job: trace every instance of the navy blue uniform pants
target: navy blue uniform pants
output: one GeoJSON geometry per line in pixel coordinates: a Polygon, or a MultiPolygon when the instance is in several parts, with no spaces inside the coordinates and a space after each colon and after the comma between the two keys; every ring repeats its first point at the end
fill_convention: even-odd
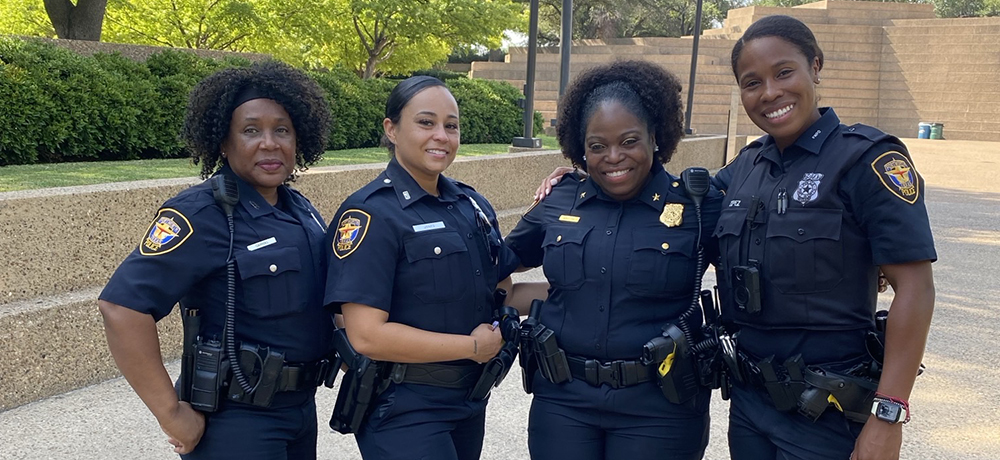
{"type": "Polygon", "coordinates": [[[316,460],[317,418],[315,401],[311,394],[307,401],[298,405],[273,408],[264,408],[235,403],[226,404],[217,412],[206,415],[206,428],[203,437],[192,453],[180,457],[185,460],[316,460]]]}
{"type": "Polygon", "coordinates": [[[655,383],[650,382],[622,389],[613,389],[608,386],[594,387],[579,379],[555,386],[536,373],[534,393],[529,417],[528,438],[529,451],[532,459],[541,460],[571,459],[576,460],[697,460],[702,458],[708,441],[709,419],[708,409],[709,391],[704,391],[687,404],[677,405],[669,403],[655,383]]]}
{"type": "Polygon", "coordinates": [[[732,460],[847,460],[864,424],[848,421],[843,414],[834,409],[828,409],[814,422],[795,412],[778,412],[767,395],[756,390],[734,386],[731,399],[729,429],[729,447],[732,460]]]}
{"type": "Polygon", "coordinates": [[[440,388],[427,385],[405,383],[391,386],[376,401],[376,407],[355,436],[363,458],[370,460],[476,460],[480,458],[484,438],[486,401],[471,402],[466,400],[468,390],[440,388]]]}

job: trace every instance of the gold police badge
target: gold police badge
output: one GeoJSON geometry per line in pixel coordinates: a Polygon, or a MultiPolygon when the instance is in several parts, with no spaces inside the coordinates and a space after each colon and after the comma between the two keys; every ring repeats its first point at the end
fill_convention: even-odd
{"type": "Polygon", "coordinates": [[[684,208],[684,205],[679,203],[667,203],[664,207],[660,216],[659,219],[661,223],[668,227],[676,227],[682,225],[682,220],[684,208]]]}

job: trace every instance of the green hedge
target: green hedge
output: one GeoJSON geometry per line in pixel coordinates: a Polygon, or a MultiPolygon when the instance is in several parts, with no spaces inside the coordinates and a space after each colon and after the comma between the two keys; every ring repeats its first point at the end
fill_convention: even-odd
{"type": "MultiPolygon", "coordinates": [[[[0,133],[0,165],[60,162],[180,157],[187,154],[178,138],[189,91],[202,78],[223,67],[249,65],[245,59],[233,58],[217,61],[179,51],[167,50],[149,57],[146,62],[135,62],[117,55],[98,54],[88,58],[40,41],[0,37],[0,120],[5,121],[0,133]]],[[[311,71],[310,75],[328,92],[334,117],[328,149],[340,149],[378,146],[386,100],[397,79],[360,80],[351,70],[336,69],[328,71],[311,71]]],[[[506,83],[444,75],[462,110],[462,143],[506,143],[521,133],[521,110],[518,106],[519,91],[506,83]]],[[[541,115],[535,112],[535,130],[541,132],[541,115]]]]}

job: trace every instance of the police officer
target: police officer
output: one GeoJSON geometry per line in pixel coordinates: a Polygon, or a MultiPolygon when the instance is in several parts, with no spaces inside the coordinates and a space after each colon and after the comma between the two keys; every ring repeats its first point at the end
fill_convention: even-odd
{"type": "Polygon", "coordinates": [[[342,205],[328,231],[332,253],[325,302],[338,312],[342,312],[347,336],[356,351],[376,361],[395,363],[393,383],[374,400],[374,409],[355,435],[362,455],[365,459],[479,459],[483,441],[486,399],[470,400],[469,394],[483,370],[482,364],[497,354],[501,347],[501,332],[492,325],[494,289],[517,267],[516,259],[500,238],[495,213],[489,203],[469,186],[442,175],[455,158],[460,142],[459,106],[445,84],[433,77],[415,76],[398,83],[387,100],[383,142],[393,155],[385,170],[376,179],[350,196],[342,205]]]}
{"type": "Polygon", "coordinates": [[[710,235],[717,219],[721,195],[713,189],[705,196],[700,220],[694,202],[679,179],[666,172],[662,165],[670,159],[684,132],[679,79],[655,64],[638,61],[625,61],[589,69],[570,85],[561,104],[557,134],[564,155],[590,176],[582,180],[570,175],[551,190],[551,195],[527,212],[506,239],[525,267],[542,266],[550,287],[547,301],[540,307],[539,322],[553,331],[566,358],[572,381],[552,382],[536,371],[531,386],[534,394],[529,419],[529,450],[533,459],[701,459],[707,444],[709,389],[696,388],[692,397],[680,403],[670,403],[657,385],[657,364],[639,362],[646,342],[661,335],[666,323],[683,323],[693,331],[701,325],[701,316],[690,312],[699,274],[699,243],[711,249],[710,235]]]}
{"type": "MultiPolygon", "coordinates": [[[[123,374],[157,420],[177,453],[187,459],[307,459],[316,457],[317,421],[314,398],[322,360],[327,353],[333,329],[331,317],[322,307],[322,284],[325,275],[324,228],[319,212],[299,192],[287,186],[297,168],[314,163],[323,151],[331,117],[322,90],[303,73],[278,62],[263,62],[243,68],[227,68],[207,77],[193,89],[182,135],[205,177],[220,177],[187,189],[165,202],[140,240],[138,248],[120,265],[100,295],[99,307],[103,316],[110,350],[123,374]],[[197,312],[201,325],[198,336],[207,340],[230,341],[236,350],[259,351],[259,356],[240,351],[241,359],[252,358],[240,368],[246,384],[252,385],[247,397],[229,401],[244,388],[229,374],[219,373],[219,405],[212,413],[201,413],[179,398],[162,363],[155,322],[168,315],[178,300],[185,313],[197,312]],[[211,183],[229,185],[229,209],[224,208],[225,196],[216,200],[211,183]],[[273,390],[266,404],[259,398],[264,387],[273,390]],[[230,318],[227,322],[227,295],[234,295],[230,318]],[[236,263],[232,279],[227,276],[227,260],[236,263]],[[257,377],[264,364],[271,377],[257,377]]],[[[220,363],[238,362],[224,357],[220,363]]]]}
{"type": "Polygon", "coordinates": [[[722,255],[719,277],[724,317],[739,329],[738,344],[746,374],[733,390],[729,434],[732,459],[894,459],[899,457],[903,424],[909,418],[907,401],[920,365],[933,309],[934,291],[931,264],[936,256],[924,202],[924,184],[901,140],[866,125],[843,126],[833,108],[818,108],[817,89],[825,60],[813,34],[802,22],[787,16],[770,16],[751,25],[732,50],[732,65],[746,113],[767,135],[750,143],[733,162],[717,173],[716,184],[727,193],[716,231],[722,255]],[[873,329],[880,268],[895,292],[885,338],[884,363],[870,415],[868,406],[860,409],[860,422],[848,420],[836,405],[821,401],[815,422],[799,414],[806,399],[796,374],[805,368],[843,375],[870,358],[865,336],[873,329]]]}

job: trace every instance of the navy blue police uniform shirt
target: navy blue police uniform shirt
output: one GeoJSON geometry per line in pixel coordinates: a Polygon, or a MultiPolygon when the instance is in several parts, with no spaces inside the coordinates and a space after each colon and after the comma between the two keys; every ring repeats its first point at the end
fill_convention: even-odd
{"type": "MultiPolygon", "coordinates": [[[[237,177],[227,165],[218,174],[231,175],[237,181],[240,198],[233,211],[234,227],[233,255],[236,267],[235,336],[237,340],[268,347],[284,353],[287,362],[309,362],[324,358],[331,345],[333,320],[322,306],[322,284],[325,277],[325,227],[319,212],[298,192],[284,185],[278,188],[279,207],[272,206],[251,186],[237,177]]],[[[117,269],[100,295],[101,299],[153,316],[156,321],[168,315],[178,301],[187,308],[199,308],[202,319],[202,335],[221,339],[225,317],[227,286],[226,264],[230,238],[226,215],[214,199],[211,184],[207,181],[183,191],[163,204],[137,247],[117,269]]]]}
{"type": "Polygon", "coordinates": [[[793,144],[780,153],[769,134],[753,142],[741,151],[740,155],[715,176],[713,183],[726,193],[717,233],[722,251],[719,276],[724,318],[740,325],[739,346],[758,358],[774,355],[776,363],[801,352],[805,364],[846,362],[864,355],[865,332],[873,328],[873,316],[876,305],[878,266],[937,259],[924,201],[924,183],[914,166],[906,149],[898,139],[866,125],[844,126],[832,108],[821,108],[821,117],[793,144]],[[747,261],[742,259],[758,260],[762,294],[762,314],[752,315],[739,311],[730,297],[731,269],[747,261]],[[748,227],[747,217],[756,196],[759,205],[748,227]],[[777,209],[783,200],[783,212],[777,209]]]}
{"type": "Polygon", "coordinates": [[[500,237],[495,211],[487,201],[469,186],[443,176],[438,179],[438,197],[424,191],[394,157],[377,178],[353,194],[342,204],[330,226],[327,239],[330,256],[330,268],[327,276],[325,302],[336,313],[344,302],[370,306],[388,312],[388,320],[428,331],[467,335],[480,324],[492,322],[493,294],[498,282],[508,277],[519,264],[516,258],[500,237]],[[476,205],[484,212],[491,228],[478,224],[476,205]]]}
{"type": "MultiPolygon", "coordinates": [[[[526,213],[506,239],[525,267],[542,267],[550,286],[548,299],[541,308],[540,321],[555,332],[559,346],[569,354],[602,360],[638,359],[646,341],[661,334],[661,327],[679,316],[691,305],[694,292],[699,227],[693,202],[686,194],[680,181],[666,172],[661,164],[653,163],[650,179],[637,196],[627,201],[617,201],[607,196],[593,180],[571,180],[572,174],[561,180],[548,197],[526,213]]],[[[711,236],[718,217],[721,194],[713,187],[702,203],[702,224],[701,245],[707,249],[703,268],[714,259],[717,246],[711,236]]]]}

